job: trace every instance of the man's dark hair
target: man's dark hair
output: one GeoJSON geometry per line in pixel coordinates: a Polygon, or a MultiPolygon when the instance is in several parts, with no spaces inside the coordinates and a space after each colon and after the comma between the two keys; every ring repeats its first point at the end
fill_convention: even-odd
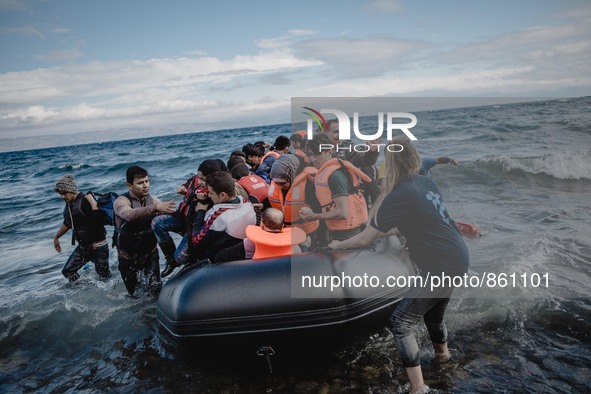
{"type": "Polygon", "coordinates": [[[234,166],[231,171],[232,177],[237,180],[239,180],[243,177],[249,175],[250,173],[248,166],[244,163],[241,163],[234,166]]]}
{"type": "Polygon", "coordinates": [[[239,156],[245,158],[246,156],[244,152],[240,150],[236,150],[231,152],[230,157],[237,156],[239,156]]]}
{"type": "MultiPolygon", "coordinates": [[[[243,156],[233,155],[232,157],[231,155],[227,163],[228,172],[229,171],[231,171],[235,166],[240,164],[245,163],[245,157],[243,156]]],[[[239,152],[241,153],[244,155],[244,153],[243,152],[239,152]]]]}
{"type": "Polygon", "coordinates": [[[132,166],[127,169],[126,174],[126,179],[128,184],[133,184],[134,179],[137,178],[143,178],[147,176],[148,176],[148,172],[144,168],[137,166],[132,166]]]}
{"type": "Polygon", "coordinates": [[[264,149],[266,148],[267,144],[263,141],[257,141],[253,144],[257,147],[260,147],[264,149]]]}
{"type": "Polygon", "coordinates": [[[252,156],[256,156],[260,157],[264,156],[265,152],[264,153],[264,148],[253,145],[255,144],[247,143],[249,144],[245,144],[242,148],[242,153],[243,151],[246,156],[247,157],[252,156]]]}
{"type": "Polygon", "coordinates": [[[334,118],[336,119],[331,119],[327,121],[327,129],[323,131],[329,132],[327,131],[329,130],[331,125],[334,123],[338,123],[338,119],[334,118]]]}
{"type": "Polygon", "coordinates": [[[277,137],[273,146],[275,150],[282,150],[286,148],[291,146],[291,142],[289,138],[289,137],[282,135],[277,137]]]}
{"type": "Polygon", "coordinates": [[[304,150],[307,140],[300,135],[298,134],[292,134],[290,137],[290,141],[291,139],[292,143],[300,143],[300,149],[304,150]]]}
{"type": "Polygon", "coordinates": [[[328,144],[334,146],[334,142],[332,138],[328,134],[324,133],[316,133],[312,140],[308,141],[306,147],[306,151],[310,153],[317,154],[320,152],[320,145],[328,144]]]}
{"type": "Polygon", "coordinates": [[[206,183],[209,189],[213,190],[217,194],[224,192],[231,197],[235,197],[235,185],[234,181],[232,177],[228,172],[223,171],[219,171],[214,173],[207,176],[206,183]]]}

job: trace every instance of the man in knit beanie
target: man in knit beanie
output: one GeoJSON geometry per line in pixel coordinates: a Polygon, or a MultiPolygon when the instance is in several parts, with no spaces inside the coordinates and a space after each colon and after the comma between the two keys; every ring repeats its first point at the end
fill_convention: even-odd
{"type": "Polygon", "coordinates": [[[68,174],[63,177],[59,179],[55,186],[54,191],[60,193],[69,193],[78,194],[77,185],[72,174],[68,174]]]}
{"type": "Polygon", "coordinates": [[[110,277],[108,244],[105,238],[106,232],[103,224],[105,213],[99,209],[96,201],[91,194],[85,195],[79,192],[73,176],[68,174],[58,180],[54,189],[66,203],[63,212],[63,222],[53,239],[54,247],[59,254],[62,250],[59,238],[72,229],[72,245],[78,244],[62,269],[62,273],[71,283],[79,279],[78,271],[89,261],[93,262],[96,270],[102,280],[110,277]]]}

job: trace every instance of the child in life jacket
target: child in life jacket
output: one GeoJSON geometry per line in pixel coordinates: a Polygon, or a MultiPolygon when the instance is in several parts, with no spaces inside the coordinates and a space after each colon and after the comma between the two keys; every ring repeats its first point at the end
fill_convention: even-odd
{"type": "Polygon", "coordinates": [[[204,160],[198,167],[197,174],[189,179],[177,188],[177,193],[183,195],[183,200],[179,205],[177,211],[170,215],[160,215],[154,218],[152,222],[152,228],[157,239],[166,261],[166,266],[161,274],[163,278],[170,275],[174,270],[177,267],[185,261],[188,255],[187,240],[186,234],[189,233],[195,220],[196,213],[195,209],[198,202],[212,205],[212,201],[208,196],[208,191],[206,187],[205,180],[207,176],[217,171],[226,171],[226,166],[220,159],[204,160]],[[173,232],[183,236],[183,238],[177,248],[169,232],[173,232]]]}
{"type": "Polygon", "coordinates": [[[274,257],[287,256],[296,253],[300,253],[301,249],[298,245],[305,242],[306,238],[305,232],[299,228],[295,227],[284,227],[284,215],[281,210],[273,208],[268,208],[262,214],[261,226],[249,225],[246,229],[246,234],[247,238],[243,241],[246,258],[251,258],[255,260],[274,257]]]}

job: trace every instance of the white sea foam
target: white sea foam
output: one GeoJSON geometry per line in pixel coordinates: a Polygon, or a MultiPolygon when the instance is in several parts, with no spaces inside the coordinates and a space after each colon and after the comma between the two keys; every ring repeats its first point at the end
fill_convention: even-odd
{"type": "Polygon", "coordinates": [[[72,170],[79,169],[85,167],[86,167],[85,163],[66,163],[68,164],[63,164],[59,166],[59,169],[72,170]]]}
{"type": "Polygon", "coordinates": [[[504,171],[520,170],[532,174],[545,174],[560,179],[591,179],[591,150],[576,152],[555,152],[537,157],[533,157],[517,158],[506,155],[490,158],[484,158],[479,161],[489,163],[499,162],[502,166],[504,171]]]}

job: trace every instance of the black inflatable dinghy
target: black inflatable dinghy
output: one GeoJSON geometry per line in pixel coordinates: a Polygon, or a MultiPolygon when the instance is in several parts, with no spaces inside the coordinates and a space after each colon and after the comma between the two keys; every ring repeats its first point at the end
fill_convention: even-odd
{"type": "Polygon", "coordinates": [[[282,338],[294,336],[335,336],[352,329],[386,326],[388,317],[407,289],[394,287],[387,283],[388,277],[415,275],[414,267],[402,249],[396,237],[380,239],[373,248],[369,250],[311,253],[261,260],[247,260],[206,266],[186,271],[170,279],[162,289],[158,300],[157,317],[160,323],[172,338],[178,341],[221,339],[278,336],[282,338]]]}

